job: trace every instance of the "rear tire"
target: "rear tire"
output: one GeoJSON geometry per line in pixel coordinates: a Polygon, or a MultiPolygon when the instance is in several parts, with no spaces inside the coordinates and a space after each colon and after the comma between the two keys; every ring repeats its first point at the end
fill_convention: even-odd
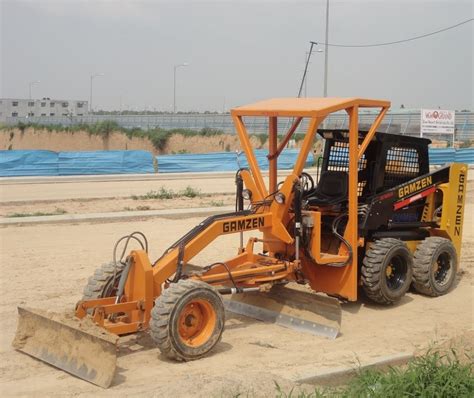
{"type": "Polygon", "coordinates": [[[414,255],[414,279],[413,286],[417,292],[434,297],[446,294],[454,285],[457,267],[457,255],[455,247],[450,240],[439,237],[428,237],[418,245],[414,255]]]}
{"type": "Polygon", "coordinates": [[[224,327],[225,317],[224,305],[220,296],[211,286],[201,281],[188,279],[171,284],[155,301],[155,305],[151,313],[150,327],[151,335],[163,355],[171,359],[182,361],[194,360],[203,357],[220,341],[224,327]]]}
{"type": "Polygon", "coordinates": [[[408,290],[412,281],[413,270],[412,266],[413,262],[411,254],[405,243],[397,239],[391,238],[384,238],[374,242],[366,253],[362,263],[361,272],[361,280],[363,289],[369,299],[380,304],[389,305],[394,303],[402,298],[408,290]]]}
{"type": "Polygon", "coordinates": [[[82,301],[115,296],[119,279],[126,264],[118,261],[116,269],[113,261],[110,263],[106,263],[96,269],[95,273],[89,278],[88,282],[84,288],[82,301]],[[115,281],[114,278],[114,271],[115,273],[115,281]]]}

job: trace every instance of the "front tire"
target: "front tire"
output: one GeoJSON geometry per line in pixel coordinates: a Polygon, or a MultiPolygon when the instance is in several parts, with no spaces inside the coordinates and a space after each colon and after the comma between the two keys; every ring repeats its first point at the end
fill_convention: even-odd
{"type": "Polygon", "coordinates": [[[420,293],[434,297],[440,296],[445,294],[451,289],[454,284],[458,264],[456,249],[450,240],[439,237],[428,237],[418,245],[414,255],[414,278],[413,287],[420,293]]]}
{"type": "Polygon", "coordinates": [[[362,287],[369,299],[377,303],[387,305],[393,304],[402,298],[408,290],[412,281],[413,271],[413,263],[412,256],[405,243],[397,239],[391,238],[384,238],[374,242],[367,251],[363,260],[361,271],[361,277],[362,287]]]}
{"type": "Polygon", "coordinates": [[[126,263],[119,262],[118,261],[116,267],[113,261],[109,263],[106,263],[97,268],[95,272],[88,280],[88,282],[84,288],[82,301],[115,296],[120,278],[126,263]]]}
{"type": "Polygon", "coordinates": [[[220,341],[224,327],[225,317],[224,305],[220,296],[211,286],[201,281],[188,279],[171,284],[155,301],[155,305],[151,313],[150,327],[151,335],[163,355],[171,359],[182,361],[194,360],[203,357],[220,341]]]}

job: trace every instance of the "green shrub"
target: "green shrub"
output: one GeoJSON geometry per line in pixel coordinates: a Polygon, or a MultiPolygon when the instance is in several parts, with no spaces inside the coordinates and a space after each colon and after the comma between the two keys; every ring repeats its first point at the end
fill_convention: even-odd
{"type": "Polygon", "coordinates": [[[192,198],[201,196],[200,190],[192,187],[188,186],[183,190],[175,193],[172,189],[168,189],[164,187],[162,187],[157,191],[152,190],[143,195],[133,195],[130,197],[134,200],[167,199],[171,199],[175,198],[184,197],[192,198]]]}
{"type": "Polygon", "coordinates": [[[7,214],[6,217],[11,218],[31,217],[42,216],[62,215],[67,213],[67,211],[63,209],[57,207],[54,211],[50,212],[40,212],[42,211],[33,212],[17,213],[7,214]]]}
{"type": "Polygon", "coordinates": [[[417,397],[429,398],[434,397],[440,398],[463,397],[474,397],[474,365],[471,357],[466,365],[461,363],[454,352],[449,356],[442,356],[437,353],[429,353],[424,356],[414,359],[405,367],[391,367],[387,372],[371,369],[361,371],[344,387],[322,389],[318,388],[310,392],[292,390],[286,393],[276,382],[276,396],[280,398],[317,398],[321,397],[360,398],[384,398],[417,397]]]}
{"type": "Polygon", "coordinates": [[[200,196],[200,190],[192,187],[191,186],[187,186],[184,190],[179,193],[181,195],[179,196],[184,196],[189,198],[193,198],[199,196],[200,196]]]}

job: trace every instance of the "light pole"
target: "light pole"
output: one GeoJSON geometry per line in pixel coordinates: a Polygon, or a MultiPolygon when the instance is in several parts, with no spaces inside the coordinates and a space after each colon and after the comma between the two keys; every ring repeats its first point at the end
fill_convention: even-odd
{"type": "Polygon", "coordinates": [[[329,28],[329,0],[327,0],[326,5],[326,22],[325,43],[325,56],[324,77],[324,85],[323,96],[327,98],[327,90],[328,68],[328,44],[329,36],[328,38],[329,28]]]}
{"type": "MultiPolygon", "coordinates": [[[[307,73],[304,77],[304,96],[306,99],[307,95],[307,73]]],[[[308,52],[304,53],[306,54],[305,61],[305,66],[306,64],[307,63],[311,63],[309,62],[310,54],[314,54],[314,51],[310,52],[312,53],[308,52]]],[[[324,51],[321,49],[317,49],[316,51],[317,53],[321,53],[324,51]]]]}
{"type": "Polygon", "coordinates": [[[34,81],[29,82],[29,98],[31,101],[32,97],[32,86],[35,84],[37,84],[41,82],[38,80],[34,81]]]}
{"type": "Polygon", "coordinates": [[[185,67],[189,65],[187,62],[184,62],[184,63],[176,65],[174,65],[174,85],[173,104],[173,113],[176,113],[176,73],[178,68],[181,67],[185,67]]]}
{"type": "Polygon", "coordinates": [[[97,73],[99,74],[94,74],[90,75],[90,95],[89,108],[89,112],[92,113],[93,109],[92,103],[93,93],[93,79],[96,77],[100,77],[104,76],[104,73],[97,73]]]}

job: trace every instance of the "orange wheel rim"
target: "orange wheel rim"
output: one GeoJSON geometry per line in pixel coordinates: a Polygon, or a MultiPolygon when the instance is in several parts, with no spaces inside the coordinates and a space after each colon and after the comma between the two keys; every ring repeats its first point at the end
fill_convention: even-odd
{"type": "Polygon", "coordinates": [[[212,306],[208,301],[200,299],[191,301],[184,307],[179,317],[179,324],[178,329],[181,340],[188,346],[195,347],[202,345],[212,336],[216,322],[216,314],[212,306]]]}

